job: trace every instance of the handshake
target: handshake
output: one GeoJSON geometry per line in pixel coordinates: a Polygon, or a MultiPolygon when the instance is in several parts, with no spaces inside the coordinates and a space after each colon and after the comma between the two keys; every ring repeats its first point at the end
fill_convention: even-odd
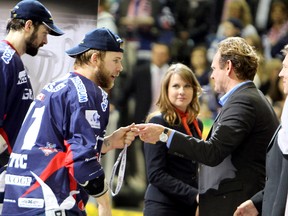
{"type": "Polygon", "coordinates": [[[125,141],[124,142],[129,146],[135,138],[137,135],[143,141],[148,143],[155,144],[157,141],[162,140],[160,141],[166,142],[168,138],[172,131],[159,124],[150,123],[136,124],[134,123],[126,127],[122,127],[115,131],[112,135],[115,133],[119,133],[119,135],[122,134],[125,141]]]}

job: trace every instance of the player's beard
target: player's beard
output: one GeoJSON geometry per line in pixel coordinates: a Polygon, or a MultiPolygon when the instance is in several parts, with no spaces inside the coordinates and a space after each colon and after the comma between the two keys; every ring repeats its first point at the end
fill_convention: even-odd
{"type": "Polygon", "coordinates": [[[103,61],[102,60],[99,67],[99,71],[96,74],[96,78],[97,82],[100,87],[105,89],[106,90],[110,90],[114,85],[114,84],[111,80],[109,71],[105,68],[103,61]]]}
{"type": "Polygon", "coordinates": [[[34,30],[32,34],[28,40],[26,42],[26,53],[32,56],[35,56],[38,52],[39,46],[37,46],[33,43],[36,39],[37,38],[37,34],[35,33],[38,33],[34,30]]]}

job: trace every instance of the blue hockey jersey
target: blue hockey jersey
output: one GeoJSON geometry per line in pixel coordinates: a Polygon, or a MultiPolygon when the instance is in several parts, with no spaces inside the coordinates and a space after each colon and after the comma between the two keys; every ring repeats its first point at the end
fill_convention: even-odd
{"type": "MultiPolygon", "coordinates": [[[[22,61],[19,55],[13,47],[13,46],[6,41],[0,41],[0,135],[5,139],[8,146],[10,153],[13,146],[22,123],[31,103],[34,99],[33,92],[29,77],[25,69],[22,61]]],[[[8,150],[0,155],[0,167],[4,165],[8,162],[9,155],[8,150]]]]}
{"type": "Polygon", "coordinates": [[[88,194],[78,185],[105,174],[99,161],[100,153],[109,116],[109,106],[107,93],[88,79],[76,73],[70,73],[68,78],[48,84],[44,88],[31,105],[18,136],[9,160],[5,182],[5,193],[3,210],[2,215],[35,215],[43,213],[47,210],[54,209],[65,209],[76,215],[85,215],[84,207],[88,199],[88,194]]]}

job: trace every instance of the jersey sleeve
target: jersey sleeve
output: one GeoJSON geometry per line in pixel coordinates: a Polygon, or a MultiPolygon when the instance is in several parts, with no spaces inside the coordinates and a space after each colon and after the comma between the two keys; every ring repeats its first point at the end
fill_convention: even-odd
{"type": "Polygon", "coordinates": [[[6,64],[4,62],[1,58],[0,61],[0,105],[0,128],[3,127],[3,124],[6,112],[5,109],[6,109],[8,90],[8,83],[11,83],[7,80],[9,80],[9,66],[6,64]]]}

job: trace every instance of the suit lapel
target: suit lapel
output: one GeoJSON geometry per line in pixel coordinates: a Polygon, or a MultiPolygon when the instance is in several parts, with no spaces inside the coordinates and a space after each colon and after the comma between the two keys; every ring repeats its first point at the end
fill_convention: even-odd
{"type": "Polygon", "coordinates": [[[256,88],[255,84],[253,82],[249,82],[241,86],[237,89],[235,91],[228,99],[224,105],[221,109],[216,117],[210,130],[208,134],[206,139],[209,139],[213,131],[215,124],[216,126],[217,121],[221,115],[222,113],[223,107],[228,106],[229,106],[229,102],[233,96],[237,94],[238,92],[243,90],[244,89],[254,87],[252,88],[256,88]]]}

